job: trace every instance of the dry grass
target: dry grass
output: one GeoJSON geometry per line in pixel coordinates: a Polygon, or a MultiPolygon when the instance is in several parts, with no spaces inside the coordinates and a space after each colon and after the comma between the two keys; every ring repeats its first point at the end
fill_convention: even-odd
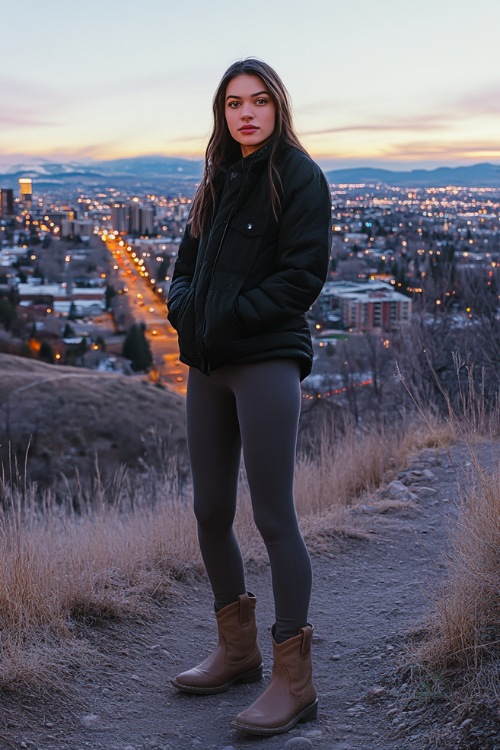
{"type": "MultiPolygon", "coordinates": [[[[34,483],[0,481],[0,654],[0,689],[38,688],[49,683],[64,684],[70,669],[94,656],[82,636],[82,622],[90,626],[107,618],[146,618],[155,613],[155,602],[175,596],[175,582],[202,574],[190,490],[179,477],[176,465],[162,458],[166,470],[140,474],[121,468],[106,485],[96,469],[92,483],[68,484],[65,492],[40,491],[34,483]]],[[[406,466],[412,453],[429,446],[446,450],[457,429],[427,417],[386,434],[353,432],[337,442],[324,433],[296,463],[296,503],[301,526],[313,551],[321,551],[325,540],[336,534],[346,536],[363,533],[350,509],[355,503],[406,466]]],[[[467,654],[466,665],[475,665],[488,636],[495,591],[498,598],[498,568],[494,567],[495,552],[499,547],[498,530],[500,482],[482,475],[482,491],[476,490],[464,507],[455,545],[456,590],[449,589],[439,606],[442,624],[439,644],[436,639],[437,625],[425,657],[429,663],[445,653],[467,654]],[[459,564],[472,571],[467,579],[459,564]],[[473,617],[466,609],[474,601],[473,617]],[[478,590],[484,609],[477,605],[478,590]],[[445,646],[444,634],[453,647],[445,646]]],[[[265,548],[254,526],[247,484],[242,476],[236,530],[246,559],[265,560],[265,548]]]]}
{"type": "Polygon", "coordinates": [[[500,707],[500,469],[496,458],[496,467],[485,469],[478,457],[481,444],[486,441],[496,443],[500,434],[500,407],[497,399],[496,404],[486,403],[484,388],[475,382],[473,367],[467,362],[459,361],[458,354],[455,359],[458,387],[458,406],[454,409],[447,393],[443,390],[448,409],[448,420],[436,423],[427,417],[420,406],[416,404],[426,428],[426,438],[452,457],[449,445],[458,441],[467,445],[470,458],[470,470],[463,482],[463,467],[456,466],[460,500],[456,519],[451,520],[451,535],[445,583],[435,597],[427,621],[418,634],[418,643],[409,646],[404,673],[410,673],[413,689],[410,693],[412,699],[440,704],[441,724],[447,711],[441,705],[445,699],[449,711],[448,722],[440,734],[439,741],[444,737],[445,747],[451,741],[447,734],[450,727],[459,725],[466,718],[475,720],[479,728],[480,743],[484,741],[482,729],[497,727],[500,707]],[[458,376],[465,371],[465,379],[458,376]]]}
{"type": "Polygon", "coordinates": [[[500,470],[488,471],[482,467],[475,452],[471,449],[472,468],[466,482],[461,488],[461,501],[453,534],[446,583],[436,599],[429,626],[417,654],[418,661],[427,674],[437,675],[446,680],[455,692],[454,701],[470,714],[477,706],[500,706],[500,690],[498,678],[498,668],[500,661],[500,470]]]}
{"type": "MultiPolygon", "coordinates": [[[[156,476],[154,482],[135,483],[123,472],[105,498],[105,490],[97,480],[93,506],[77,516],[72,510],[72,497],[62,504],[46,491],[42,508],[34,485],[13,487],[4,483],[0,488],[4,509],[0,519],[0,562],[2,573],[0,580],[0,686],[7,688],[14,685],[41,683],[61,676],[59,666],[69,660],[88,656],[88,648],[76,635],[75,624],[108,618],[139,617],[147,615],[154,599],[168,594],[175,580],[196,572],[198,555],[191,515],[175,490],[175,471],[156,476]],[[54,653],[60,655],[54,665],[54,653]],[[162,502],[153,498],[162,495],[162,502]]],[[[79,497],[79,505],[85,508],[85,503],[79,497]]]]}
{"type": "MultiPolygon", "coordinates": [[[[35,686],[65,678],[65,667],[92,656],[81,634],[81,623],[93,624],[107,618],[146,617],[154,613],[154,600],[172,596],[176,580],[202,574],[189,488],[182,487],[174,463],[161,472],[140,475],[121,468],[106,486],[96,470],[92,485],[82,483],[76,489],[68,484],[65,492],[40,491],[34,483],[0,481],[0,632],[0,688],[35,686]]],[[[336,445],[324,435],[307,455],[297,459],[296,500],[301,525],[311,545],[320,548],[322,537],[353,533],[354,522],[348,507],[364,493],[377,486],[388,473],[402,467],[414,442],[406,435],[381,436],[377,434],[351,435],[336,445]]],[[[265,560],[265,548],[254,526],[246,483],[242,477],[236,528],[246,559],[265,560]]]]}

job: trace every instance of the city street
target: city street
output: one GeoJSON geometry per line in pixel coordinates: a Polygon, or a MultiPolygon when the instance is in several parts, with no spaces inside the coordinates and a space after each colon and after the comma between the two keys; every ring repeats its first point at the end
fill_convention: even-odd
{"type": "Polygon", "coordinates": [[[113,257],[112,267],[115,278],[114,284],[117,289],[122,291],[120,304],[128,308],[128,315],[137,323],[144,323],[153,355],[154,371],[158,374],[159,382],[182,395],[186,394],[187,367],[178,360],[177,334],[168,322],[166,305],[153,290],[128,251],[126,242],[119,237],[108,235],[106,245],[113,257]]]}

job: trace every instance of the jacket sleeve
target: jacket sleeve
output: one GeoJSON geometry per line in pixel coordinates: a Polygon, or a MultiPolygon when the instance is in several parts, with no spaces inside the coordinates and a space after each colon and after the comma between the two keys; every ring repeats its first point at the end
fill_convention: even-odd
{"type": "MultiPolygon", "coordinates": [[[[249,334],[268,328],[278,326],[299,315],[307,312],[319,294],[325,281],[328,269],[331,243],[331,193],[325,177],[317,165],[309,160],[300,166],[300,179],[296,179],[298,171],[288,177],[293,186],[290,194],[286,194],[280,221],[279,241],[275,271],[257,287],[239,295],[235,301],[234,314],[239,325],[249,334]]],[[[286,191],[287,175],[283,174],[282,179],[286,191]]]]}
{"type": "Polygon", "coordinates": [[[199,238],[194,238],[191,234],[189,221],[188,220],[183,238],[179,246],[178,255],[175,264],[167,301],[168,313],[167,317],[174,328],[177,328],[177,315],[181,305],[182,301],[190,287],[195,271],[199,242],[199,238]]]}

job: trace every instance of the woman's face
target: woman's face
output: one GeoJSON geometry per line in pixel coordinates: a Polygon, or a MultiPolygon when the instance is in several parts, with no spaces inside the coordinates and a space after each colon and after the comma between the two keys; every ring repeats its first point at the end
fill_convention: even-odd
{"type": "Polygon", "coordinates": [[[243,158],[257,150],[267,142],[274,132],[276,115],[275,105],[266,86],[260,77],[250,74],[242,74],[232,79],[227,86],[225,94],[225,115],[228,128],[231,135],[241,146],[243,158]]]}

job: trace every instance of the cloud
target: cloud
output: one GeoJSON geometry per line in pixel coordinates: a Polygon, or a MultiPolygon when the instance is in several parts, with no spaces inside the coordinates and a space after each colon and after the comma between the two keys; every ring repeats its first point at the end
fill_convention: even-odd
{"type": "Polygon", "coordinates": [[[115,154],[121,154],[122,149],[117,141],[90,144],[80,148],[54,148],[43,152],[44,157],[59,161],[79,161],[77,162],[97,161],[110,158],[115,158],[115,154]]]}
{"type": "Polygon", "coordinates": [[[441,113],[439,114],[433,114],[410,116],[403,118],[390,118],[381,121],[353,122],[343,125],[335,125],[327,128],[315,130],[301,131],[301,135],[307,136],[320,135],[324,135],[347,132],[403,132],[408,131],[412,132],[435,131],[446,130],[449,126],[449,122],[457,118],[448,113],[441,113]]]}
{"type": "Polygon", "coordinates": [[[426,159],[442,159],[483,160],[500,159],[500,141],[475,141],[452,143],[445,141],[433,141],[431,142],[412,142],[396,144],[392,144],[383,150],[383,158],[398,160],[402,158],[419,160],[426,159]]]}
{"type": "Polygon", "coordinates": [[[54,127],[58,125],[53,116],[55,112],[59,112],[61,107],[61,97],[49,87],[43,87],[28,82],[15,80],[4,76],[0,76],[0,100],[2,104],[0,112],[0,129],[9,130],[13,128],[44,127],[54,127]]]}
{"type": "MultiPolygon", "coordinates": [[[[479,91],[474,90],[460,97],[440,102],[436,110],[430,103],[425,104],[426,112],[406,115],[402,117],[384,115],[373,117],[373,114],[358,112],[356,118],[345,124],[333,124],[329,127],[308,130],[302,129],[301,136],[325,136],[331,134],[365,132],[381,133],[404,132],[438,132],[462,126],[465,120],[486,116],[498,117],[500,113],[500,84],[479,91]]],[[[302,117],[310,115],[320,115],[328,121],[328,111],[338,114],[346,109],[338,102],[321,103],[316,102],[309,105],[300,107],[297,111],[301,113],[302,117]]]]}
{"type": "Polygon", "coordinates": [[[10,130],[14,128],[31,127],[55,127],[58,123],[52,121],[44,120],[42,115],[41,115],[35,111],[24,111],[20,109],[17,110],[13,109],[8,112],[4,111],[0,112],[0,130],[10,130]]]}
{"type": "Polygon", "coordinates": [[[168,143],[191,142],[203,143],[207,141],[208,137],[205,132],[204,134],[179,136],[169,137],[168,143]]]}
{"type": "Polygon", "coordinates": [[[492,88],[484,89],[481,91],[475,91],[461,98],[458,102],[458,107],[464,112],[470,115],[500,115],[500,83],[492,88]]]}

